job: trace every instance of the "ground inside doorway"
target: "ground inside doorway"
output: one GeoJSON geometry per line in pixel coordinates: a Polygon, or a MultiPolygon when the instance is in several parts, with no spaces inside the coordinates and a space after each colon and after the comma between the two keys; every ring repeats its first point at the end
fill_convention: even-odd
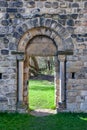
{"type": "Polygon", "coordinates": [[[39,117],[51,115],[56,114],[58,112],[56,110],[48,109],[37,109],[35,110],[30,112],[31,115],[39,117]]]}
{"type": "Polygon", "coordinates": [[[55,89],[53,80],[53,76],[45,75],[47,76],[43,75],[40,75],[36,77],[32,77],[29,81],[29,106],[30,110],[34,110],[33,113],[35,113],[39,112],[44,113],[43,110],[48,113],[50,113],[50,110],[52,113],[51,108],[53,111],[56,107],[55,106],[55,89]]]}

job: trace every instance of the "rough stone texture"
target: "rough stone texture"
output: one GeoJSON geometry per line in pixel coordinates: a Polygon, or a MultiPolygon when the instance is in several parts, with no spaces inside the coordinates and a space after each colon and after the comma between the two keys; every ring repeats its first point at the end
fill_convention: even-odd
{"type": "MultiPolygon", "coordinates": [[[[31,39],[38,35],[43,35],[55,42],[58,50],[63,50],[72,49],[74,52],[72,56],[67,56],[66,59],[66,110],[69,111],[80,111],[87,112],[87,1],[85,0],[50,0],[22,0],[14,1],[16,0],[10,1],[11,0],[6,1],[2,0],[0,2],[0,74],[2,74],[0,81],[0,111],[16,111],[17,105],[17,98],[18,94],[17,89],[17,70],[18,72],[17,63],[17,57],[11,53],[14,49],[16,51],[20,51],[24,52],[26,47],[31,39]]],[[[27,87],[25,87],[24,90],[24,104],[27,104],[27,87]]],[[[57,98],[56,100],[58,104],[59,98],[59,92],[57,87],[56,94],[57,98]]],[[[24,78],[25,82],[25,86],[26,86],[27,82],[28,76],[25,72],[25,76],[24,78]]],[[[58,76],[56,73],[56,86],[58,83],[58,76]]],[[[25,68],[27,68],[27,65],[25,65],[25,68]]]]}
{"type": "Polygon", "coordinates": [[[57,50],[56,46],[54,45],[52,40],[46,37],[40,36],[38,37],[37,35],[37,37],[30,41],[29,45],[27,46],[27,50],[26,51],[29,56],[34,56],[34,55],[38,56],[42,54],[42,56],[46,56],[53,55],[54,56],[57,50]],[[37,51],[38,50],[40,51],[37,51]]]}

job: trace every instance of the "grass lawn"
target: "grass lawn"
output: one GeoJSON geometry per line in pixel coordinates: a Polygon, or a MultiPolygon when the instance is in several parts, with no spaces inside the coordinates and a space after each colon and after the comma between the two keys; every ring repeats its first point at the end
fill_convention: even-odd
{"type": "Polygon", "coordinates": [[[30,80],[29,83],[29,107],[30,109],[34,109],[43,108],[44,109],[45,108],[50,109],[54,109],[55,108],[54,99],[54,93],[55,95],[54,90],[54,83],[44,80],[30,80]]]}
{"type": "Polygon", "coordinates": [[[81,114],[75,113],[77,114],[73,113],[60,113],[56,115],[54,115],[43,117],[36,117],[26,114],[12,114],[0,113],[0,130],[87,130],[87,112],[86,114],[80,113],[81,114]]]}

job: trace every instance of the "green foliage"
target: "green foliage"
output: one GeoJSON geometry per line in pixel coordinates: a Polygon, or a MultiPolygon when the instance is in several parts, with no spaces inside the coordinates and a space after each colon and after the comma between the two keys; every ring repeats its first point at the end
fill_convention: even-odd
{"type": "Polygon", "coordinates": [[[54,109],[55,108],[54,99],[54,93],[55,95],[54,90],[54,83],[48,81],[40,80],[30,80],[29,83],[29,103],[30,107],[29,105],[30,109],[46,108],[54,109]]]}
{"type": "Polygon", "coordinates": [[[86,114],[80,113],[60,113],[56,115],[52,115],[44,117],[35,117],[28,114],[14,114],[0,113],[0,130],[87,130],[87,112],[86,114]]]}

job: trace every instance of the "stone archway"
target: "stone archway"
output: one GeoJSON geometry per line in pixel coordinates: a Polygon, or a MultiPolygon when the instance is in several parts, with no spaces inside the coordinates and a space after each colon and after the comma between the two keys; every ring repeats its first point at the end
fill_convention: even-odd
{"type": "Polygon", "coordinates": [[[27,43],[27,45],[25,49],[25,53],[23,54],[24,56],[22,62],[20,59],[19,62],[19,87],[18,85],[19,89],[19,95],[18,93],[19,104],[23,104],[28,106],[29,105],[28,102],[29,104],[28,99],[28,88],[27,83],[29,79],[29,56],[54,56],[55,58],[55,91],[56,89],[55,100],[56,105],[57,107],[57,103],[59,99],[57,98],[59,98],[58,93],[59,90],[58,89],[59,84],[57,84],[58,82],[58,63],[57,52],[58,48],[56,44],[50,37],[43,35],[38,35],[34,37],[27,43]],[[20,82],[21,80],[21,84],[20,82]]]}
{"type": "MultiPolygon", "coordinates": [[[[59,24],[55,21],[51,20],[50,27],[49,24],[48,25],[46,21],[50,21],[46,19],[45,18],[45,23],[46,25],[42,27],[41,22],[40,24],[36,24],[36,27],[30,26],[28,25],[31,24],[29,21],[29,19],[27,22],[20,26],[18,26],[16,30],[21,30],[22,33],[19,35],[18,33],[20,40],[19,39],[17,58],[19,62],[19,79],[21,82],[21,84],[18,80],[18,101],[19,103],[17,104],[24,104],[24,107],[27,103],[27,81],[24,82],[24,77],[28,78],[27,71],[28,67],[25,67],[25,75],[23,78],[24,72],[23,64],[24,58],[26,61],[25,54],[30,52],[31,49],[29,48],[35,49],[34,46],[34,44],[30,44],[30,41],[36,37],[41,36],[48,38],[52,43],[53,44],[48,44],[49,48],[50,48],[48,52],[50,51],[51,53],[53,47],[49,46],[52,45],[52,46],[54,45],[56,49],[56,52],[54,48],[52,56],[55,56],[55,65],[56,71],[55,69],[56,74],[55,78],[56,90],[56,102],[58,109],[60,106],[63,110],[65,101],[64,92],[64,80],[65,82],[64,75],[64,71],[65,57],[64,53],[59,53],[60,50],[60,52],[64,51],[73,49],[73,44],[72,40],[69,35],[69,34],[66,29],[59,24]],[[26,32],[24,32],[22,31],[24,26],[27,26],[25,30],[26,32]],[[58,69],[58,63],[60,67],[60,69],[59,71],[58,69]],[[26,31],[27,27],[29,27],[30,28],[26,31]],[[59,59],[59,63],[58,61],[59,59]],[[58,74],[58,70],[59,72],[58,74]],[[54,28],[55,27],[57,28],[54,28]],[[27,48],[29,49],[26,49],[27,48]],[[58,56],[59,55],[61,56],[58,56]]],[[[52,53],[48,54],[46,55],[51,55],[51,54],[52,53]]],[[[32,53],[28,55],[33,55],[32,53]]],[[[35,50],[31,51],[34,52],[35,52],[35,50]]],[[[34,23],[32,21],[32,23],[33,25],[34,23]]],[[[46,49],[46,48],[47,47],[43,48],[46,49]]],[[[28,66],[27,63],[26,66],[28,66]]],[[[45,45],[47,46],[46,43],[45,45]]],[[[33,21],[33,19],[31,20],[33,21]]],[[[38,55],[37,53],[36,55],[38,55]]],[[[35,53],[34,54],[35,56],[35,53]]]]}
{"type": "MultiPolygon", "coordinates": [[[[39,56],[43,57],[52,56],[56,57],[57,49],[57,47],[53,40],[49,38],[51,37],[48,37],[44,35],[38,35],[34,37],[29,41],[29,42],[26,47],[25,52],[25,59],[23,63],[24,63],[24,72],[23,76],[24,74],[23,79],[23,94],[24,92],[23,96],[23,100],[24,104],[30,103],[29,102],[28,100],[27,102],[28,91],[27,86],[28,88],[27,83],[29,79],[29,57],[32,56],[39,56]]],[[[57,103],[57,101],[56,101],[58,97],[59,96],[56,96],[55,103],[56,105],[57,103]]],[[[57,84],[57,87],[55,83],[56,90],[58,86],[57,84]]],[[[55,67],[56,69],[56,66],[55,67]]]]}

